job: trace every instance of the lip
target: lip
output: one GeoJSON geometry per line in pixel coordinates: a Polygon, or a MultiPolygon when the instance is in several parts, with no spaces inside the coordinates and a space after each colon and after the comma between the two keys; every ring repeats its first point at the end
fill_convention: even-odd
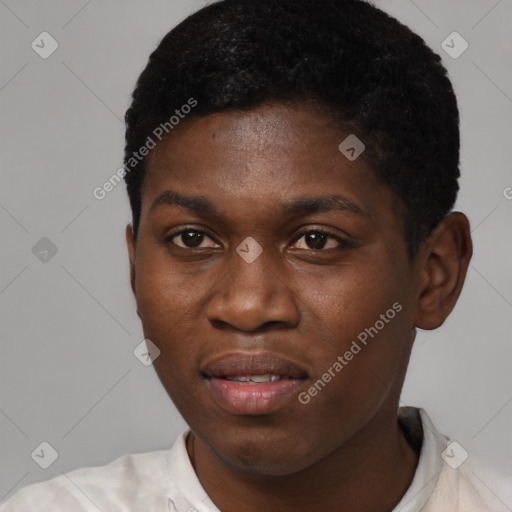
{"type": "Polygon", "coordinates": [[[214,400],[221,408],[233,414],[240,415],[259,415],[270,414],[277,411],[296,395],[308,377],[308,373],[305,368],[289,359],[269,352],[232,352],[211,358],[200,371],[214,400]],[[282,380],[258,384],[250,383],[243,383],[227,380],[226,377],[237,377],[253,375],[266,375],[266,374],[282,376],[282,380]]]}

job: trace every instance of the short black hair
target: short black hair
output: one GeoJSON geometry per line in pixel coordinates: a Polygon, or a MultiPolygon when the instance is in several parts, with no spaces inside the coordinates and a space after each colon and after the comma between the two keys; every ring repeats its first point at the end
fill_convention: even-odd
{"type": "Polygon", "coordinates": [[[126,113],[125,178],[132,211],[135,237],[139,226],[146,158],[134,161],[133,154],[146,144],[156,127],[166,122],[168,132],[170,116],[193,98],[195,107],[188,110],[187,120],[229,110],[247,110],[268,103],[315,103],[321,111],[329,112],[344,132],[356,134],[366,145],[363,156],[379,178],[391,188],[402,202],[404,233],[410,256],[414,256],[420,244],[453,206],[458,192],[459,162],[459,114],[453,88],[440,59],[416,33],[365,0],[222,0],[208,6],[188,17],[165,36],[151,56],[135,87],[131,105],[126,113]]]}

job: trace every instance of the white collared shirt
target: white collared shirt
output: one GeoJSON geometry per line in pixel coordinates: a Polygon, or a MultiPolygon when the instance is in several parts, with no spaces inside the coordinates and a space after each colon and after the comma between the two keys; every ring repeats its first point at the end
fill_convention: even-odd
{"type": "MultiPolygon", "coordinates": [[[[180,435],[171,449],[124,456],[105,466],[84,468],[67,473],[45,482],[29,485],[18,492],[8,501],[0,505],[0,512],[216,512],[220,512],[204,490],[189,459],[186,447],[187,430],[180,435]]],[[[423,430],[423,438],[419,461],[411,486],[392,512],[510,512],[512,508],[506,507],[503,495],[511,496],[512,481],[506,484],[485,480],[476,467],[467,460],[458,465],[464,454],[458,447],[437,431],[423,409],[400,408],[398,413],[416,411],[416,424],[404,424],[411,437],[423,430]]]]}

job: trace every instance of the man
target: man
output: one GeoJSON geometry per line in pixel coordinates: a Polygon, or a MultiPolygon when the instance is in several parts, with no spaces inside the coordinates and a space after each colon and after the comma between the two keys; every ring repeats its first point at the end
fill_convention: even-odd
{"type": "Polygon", "coordinates": [[[125,175],[134,221],[126,230],[133,292],[149,349],[161,351],[154,363],[159,378],[189,426],[171,450],[127,456],[101,468],[86,468],[21,491],[0,510],[105,511],[219,511],[223,512],[349,510],[364,512],[413,511],[495,511],[504,506],[462,465],[456,471],[441,459],[450,442],[437,431],[424,410],[397,406],[417,328],[434,329],[442,325],[459,298],[472,252],[468,219],[452,210],[458,189],[459,138],[457,101],[440,60],[417,35],[375,7],[361,0],[258,0],[223,0],[197,12],[165,36],[139,78],[127,116],[125,175]]]}

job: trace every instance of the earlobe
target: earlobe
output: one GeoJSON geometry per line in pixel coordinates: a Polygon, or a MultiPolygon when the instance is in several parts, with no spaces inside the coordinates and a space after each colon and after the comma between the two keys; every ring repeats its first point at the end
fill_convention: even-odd
{"type": "Polygon", "coordinates": [[[135,261],[136,245],[133,227],[130,223],[126,227],[125,233],[128,252],[129,259],[130,275],[130,283],[132,290],[133,294],[136,295],[135,278],[135,261]]]}
{"type": "Polygon", "coordinates": [[[422,248],[421,266],[420,270],[421,274],[418,292],[418,302],[415,320],[415,327],[428,330],[434,329],[442,325],[456,304],[462,288],[472,254],[472,245],[469,222],[466,216],[458,212],[454,212],[445,217],[435,229],[422,248]]]}

